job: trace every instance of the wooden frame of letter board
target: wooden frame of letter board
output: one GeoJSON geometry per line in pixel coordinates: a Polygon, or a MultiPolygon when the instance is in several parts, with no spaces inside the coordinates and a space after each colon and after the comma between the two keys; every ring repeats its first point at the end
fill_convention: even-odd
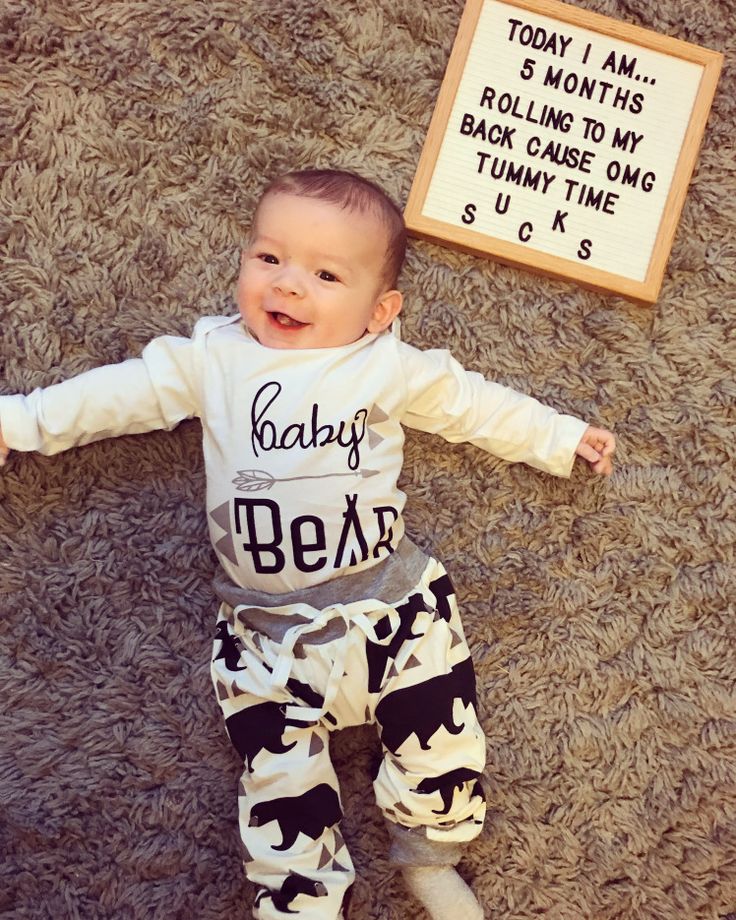
{"type": "Polygon", "coordinates": [[[554,0],[501,0],[504,4],[526,10],[701,65],[703,72],[666,200],[645,279],[640,281],[597,269],[546,253],[537,249],[508,242],[489,235],[426,217],[422,211],[474,35],[485,0],[467,0],[404,214],[408,230],[413,236],[451,245],[464,251],[494,258],[504,263],[575,282],[592,289],[620,295],[639,304],[652,305],[657,299],[689,182],[693,171],[723,61],[722,54],[554,0]]]}

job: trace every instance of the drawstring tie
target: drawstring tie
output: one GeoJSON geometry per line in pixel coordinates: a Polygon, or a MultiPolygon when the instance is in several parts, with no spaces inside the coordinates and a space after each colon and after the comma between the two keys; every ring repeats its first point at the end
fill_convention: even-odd
{"type": "MultiPolygon", "coordinates": [[[[389,644],[399,624],[399,616],[394,608],[385,606],[373,598],[365,601],[352,602],[348,605],[338,603],[319,611],[306,622],[301,622],[288,629],[280,643],[279,653],[272,672],[272,686],[278,690],[285,689],[291,675],[295,659],[294,651],[298,642],[310,634],[318,632],[336,619],[342,620],[345,629],[334,639],[343,638],[353,626],[359,628],[370,641],[382,645],[389,644]],[[366,614],[382,608],[385,612],[379,622],[387,616],[391,625],[383,639],[377,635],[375,625],[366,614]]],[[[324,701],[321,707],[286,706],[286,716],[305,722],[317,722],[327,713],[336,696],[344,675],[344,664],[347,648],[346,641],[338,641],[335,657],[325,690],[324,701]]],[[[239,605],[232,610],[236,619],[239,611],[250,609],[244,605],[239,605]]]]}

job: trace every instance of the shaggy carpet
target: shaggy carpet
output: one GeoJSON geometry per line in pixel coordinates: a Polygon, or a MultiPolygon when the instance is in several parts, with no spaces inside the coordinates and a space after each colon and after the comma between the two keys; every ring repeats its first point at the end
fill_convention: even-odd
{"type": "MultiPolygon", "coordinates": [[[[727,53],[725,65],[659,300],[650,310],[426,243],[412,242],[404,277],[404,338],[419,346],[447,346],[468,366],[617,432],[620,453],[614,477],[600,482],[579,466],[567,482],[411,433],[403,482],[409,495],[408,528],[418,542],[444,560],[456,583],[478,674],[481,719],[487,733],[489,820],[460,865],[493,920],[732,920],[736,915],[736,734],[734,610],[734,404],[736,253],[734,238],[735,7],[732,0],[577,0],[577,5],[727,53]]],[[[460,16],[461,0],[239,0],[6,0],[0,7],[2,323],[0,391],[27,392],[96,365],[133,356],[157,333],[188,334],[198,315],[231,313],[239,249],[264,180],[294,166],[335,165],[361,171],[405,202],[460,16]]],[[[216,607],[209,587],[215,561],[206,536],[198,423],[186,422],[175,431],[106,441],[50,458],[13,453],[0,478],[0,917],[16,920],[223,920],[249,916],[253,892],[241,873],[236,819],[237,756],[227,741],[207,675],[216,607]]],[[[333,744],[346,807],[345,834],[358,869],[352,920],[397,920],[422,916],[386,862],[386,832],[373,803],[369,775],[377,744],[372,729],[346,731],[333,744]]]]}

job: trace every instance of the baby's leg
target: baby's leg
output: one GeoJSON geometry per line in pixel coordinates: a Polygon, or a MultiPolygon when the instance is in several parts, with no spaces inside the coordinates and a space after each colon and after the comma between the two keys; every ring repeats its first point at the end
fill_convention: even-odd
{"type": "MultiPolygon", "coordinates": [[[[402,663],[385,682],[375,713],[384,747],[384,757],[374,784],[378,804],[388,821],[392,839],[390,859],[401,867],[408,887],[434,920],[480,920],[484,914],[475,896],[453,868],[461,857],[461,845],[479,835],[485,814],[485,802],[479,779],[485,764],[485,741],[477,719],[473,668],[453,594],[444,589],[433,618],[422,636],[411,639],[411,647],[396,657],[402,663]]],[[[433,582],[438,593],[450,584],[441,578],[433,582]]]]}
{"type": "Polygon", "coordinates": [[[477,733],[468,725],[468,734],[454,736],[448,743],[450,749],[436,763],[432,763],[432,749],[418,752],[411,759],[406,752],[399,758],[386,751],[375,785],[377,801],[387,820],[392,843],[388,858],[401,869],[408,888],[433,920],[483,920],[483,911],[474,894],[454,868],[462,855],[462,844],[476,836],[481,831],[485,810],[485,803],[479,780],[483,754],[477,733]]]}
{"type": "Polygon", "coordinates": [[[282,688],[279,699],[268,699],[270,672],[274,664],[264,660],[260,643],[247,642],[232,633],[225,619],[219,620],[212,675],[228,734],[244,765],[238,792],[239,816],[245,871],[249,879],[259,887],[253,916],[262,920],[281,920],[287,914],[299,920],[337,920],[347,892],[354,878],[352,863],[338,826],[342,816],[337,779],[329,757],[328,731],[300,699],[319,693],[305,683],[293,684],[302,696],[298,699],[282,688]]]}
{"type": "Polygon", "coordinates": [[[281,920],[286,913],[302,920],[325,920],[337,918],[347,890],[354,880],[353,866],[339,829],[342,816],[337,779],[328,755],[328,731],[318,724],[303,728],[289,727],[282,738],[289,750],[270,757],[259,756],[251,771],[246,764],[239,787],[239,820],[246,875],[261,888],[257,897],[253,916],[262,920],[281,920]]]}

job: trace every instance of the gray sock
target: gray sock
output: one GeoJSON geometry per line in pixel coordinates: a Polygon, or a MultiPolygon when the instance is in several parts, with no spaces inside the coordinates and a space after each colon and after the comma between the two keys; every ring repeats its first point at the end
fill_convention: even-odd
{"type": "Polygon", "coordinates": [[[473,892],[452,866],[429,866],[427,867],[403,867],[402,871],[407,887],[418,901],[423,905],[432,920],[483,920],[483,911],[473,892]]]}

